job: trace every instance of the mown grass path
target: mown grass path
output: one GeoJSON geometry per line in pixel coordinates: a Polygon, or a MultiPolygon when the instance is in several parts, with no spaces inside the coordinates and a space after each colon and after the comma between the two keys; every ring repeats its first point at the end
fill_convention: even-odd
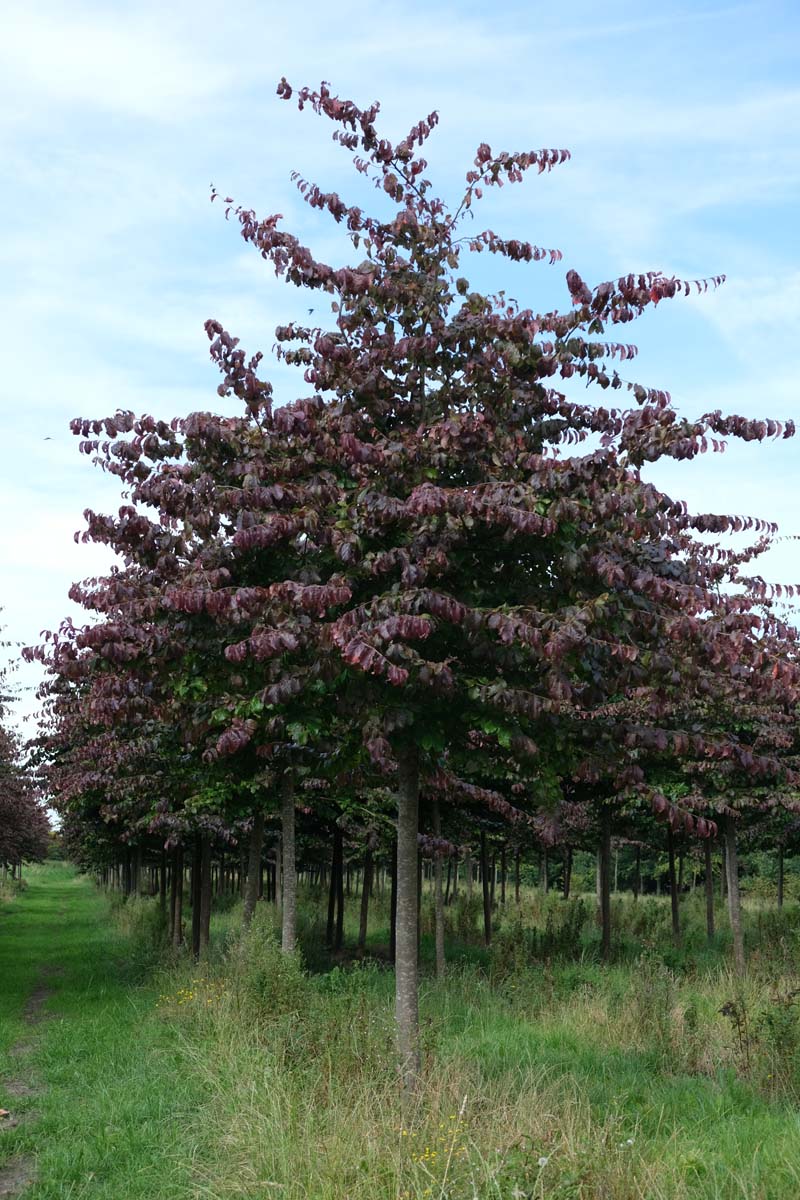
{"type": "Polygon", "coordinates": [[[197,1148],[186,1143],[201,1084],[184,1068],[168,1022],[153,1020],[153,991],[132,985],[128,945],[109,920],[108,903],[89,882],[60,864],[48,864],[30,873],[28,890],[0,910],[0,1106],[12,1114],[0,1122],[0,1196],[20,1196],[27,1200],[81,1199],[130,1200],[199,1196],[192,1183],[192,1164],[197,1148]]]}

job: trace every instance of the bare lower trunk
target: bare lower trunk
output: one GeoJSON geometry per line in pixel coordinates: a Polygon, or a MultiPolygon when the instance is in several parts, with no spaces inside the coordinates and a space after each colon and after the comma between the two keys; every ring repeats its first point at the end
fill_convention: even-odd
{"type": "Polygon", "coordinates": [[[166,916],[167,902],[167,854],[166,849],[162,849],[161,856],[159,876],[159,904],[162,918],[166,916]]]}
{"type": "Polygon", "coordinates": [[[492,913],[488,859],[486,847],[486,838],[485,831],[481,830],[480,837],[480,865],[482,888],[484,923],[484,939],[486,947],[491,944],[492,932],[492,913]]]}
{"type": "Polygon", "coordinates": [[[420,1070],[418,997],[418,884],[417,880],[419,791],[418,754],[415,746],[403,750],[398,756],[397,867],[396,960],[396,1026],[400,1076],[406,1093],[416,1092],[420,1070]]]}
{"type": "Polygon", "coordinates": [[[212,894],[212,882],[211,839],[207,833],[201,836],[200,859],[200,915],[199,948],[200,957],[208,953],[210,935],[210,925],[212,894]]]}
{"type": "Polygon", "coordinates": [[[738,858],[736,843],[736,827],[734,817],[725,814],[724,821],[729,913],[733,940],[734,962],[737,973],[743,974],[745,970],[745,959],[739,883],[738,858]]]}
{"type": "Polygon", "coordinates": [[[604,806],[601,815],[600,845],[598,859],[598,879],[600,894],[600,908],[602,935],[601,942],[601,951],[603,959],[607,961],[611,955],[611,915],[610,896],[611,874],[611,817],[609,809],[604,806]]]}
{"type": "Polygon", "coordinates": [[[254,913],[259,891],[261,859],[263,845],[264,827],[264,813],[259,811],[254,814],[249,841],[248,867],[244,893],[243,922],[246,927],[251,921],[254,913]]]}
{"type": "MultiPolygon", "coordinates": [[[[437,853],[434,858],[434,880],[435,953],[436,975],[438,979],[443,978],[445,973],[445,938],[444,905],[442,885],[443,866],[441,856],[437,853]]],[[[441,839],[441,820],[438,798],[433,798],[433,830],[435,839],[441,839]]]]}
{"type": "Polygon", "coordinates": [[[518,906],[520,902],[520,864],[521,852],[518,847],[515,852],[514,882],[515,902],[518,906]]]}
{"type": "Polygon", "coordinates": [[[192,857],[190,884],[190,889],[192,909],[192,954],[195,960],[199,958],[201,945],[200,931],[201,915],[200,895],[201,885],[201,837],[195,834],[192,857]]]}
{"type": "Polygon", "coordinates": [[[641,862],[641,847],[637,846],[635,854],[634,894],[634,899],[638,900],[640,894],[642,889],[641,862]]]}
{"type": "Polygon", "coordinates": [[[373,849],[370,834],[365,853],[363,875],[358,942],[358,952],[363,953],[365,949],[368,925],[369,904],[373,875],[373,849]]]}
{"type": "Polygon", "coordinates": [[[676,876],[674,838],[672,829],[668,827],[667,832],[668,859],[669,881],[671,904],[672,932],[673,940],[676,945],[680,943],[680,921],[678,891],[676,876]]]}
{"type": "Polygon", "coordinates": [[[390,895],[390,961],[395,964],[396,958],[397,909],[397,838],[395,837],[392,844],[390,895]]]}
{"type": "Polygon", "coordinates": [[[296,944],[296,919],[297,885],[295,836],[295,811],[293,777],[288,769],[284,774],[281,783],[281,796],[282,802],[281,815],[282,873],[282,949],[284,953],[292,953],[296,944]]]}
{"type": "Polygon", "coordinates": [[[500,860],[500,901],[503,907],[506,903],[506,887],[507,865],[507,855],[505,842],[501,845],[500,860]]]}
{"type": "Polygon", "coordinates": [[[471,853],[468,853],[465,858],[466,881],[467,895],[471,898],[473,891],[474,882],[473,861],[471,853]]]}
{"type": "Polygon", "coordinates": [[[179,846],[173,853],[171,889],[170,918],[170,934],[172,946],[176,949],[182,945],[183,938],[182,925],[183,891],[183,849],[179,846]]]}
{"type": "Polygon", "coordinates": [[[706,837],[704,844],[705,878],[706,917],[707,933],[707,939],[709,943],[713,942],[715,934],[714,894],[712,860],[711,845],[711,837],[706,837]]]}
{"type": "Polygon", "coordinates": [[[564,857],[563,882],[563,895],[564,899],[569,899],[571,887],[572,862],[573,852],[571,847],[567,847],[564,857]]]}

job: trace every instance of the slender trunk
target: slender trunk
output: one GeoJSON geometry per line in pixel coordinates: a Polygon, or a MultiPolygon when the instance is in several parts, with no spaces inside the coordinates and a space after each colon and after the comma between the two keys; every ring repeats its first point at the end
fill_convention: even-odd
{"type": "Polygon", "coordinates": [[[282,889],[282,949],[284,953],[292,953],[296,944],[296,923],[297,887],[294,784],[291,772],[287,770],[283,776],[281,786],[282,807],[281,812],[281,832],[283,880],[282,889]]]}
{"type": "Polygon", "coordinates": [[[667,835],[669,881],[671,904],[672,930],[673,940],[676,945],[680,943],[680,917],[679,912],[678,889],[676,878],[675,859],[674,836],[672,829],[668,826],[667,835]]]}
{"type": "Polygon", "coordinates": [[[520,902],[520,867],[521,851],[519,847],[515,850],[514,883],[515,902],[518,906],[520,902]]]}
{"type": "Polygon", "coordinates": [[[492,932],[492,912],[488,863],[485,831],[481,829],[480,838],[480,869],[482,885],[484,924],[484,942],[487,947],[491,944],[492,932]]]}
{"type": "Polygon", "coordinates": [[[727,894],[727,887],[728,879],[726,847],[723,829],[723,838],[720,843],[721,861],[721,869],[720,892],[721,898],[724,902],[727,894]]]}
{"type": "Polygon", "coordinates": [[[274,855],[273,880],[273,901],[279,909],[282,909],[283,901],[282,855],[282,838],[280,833],[277,838],[274,855]]]}
{"type": "Polygon", "coordinates": [[[444,901],[445,908],[450,902],[451,881],[452,873],[452,858],[448,857],[447,871],[444,901]]]}
{"type": "Polygon", "coordinates": [[[405,748],[398,756],[398,788],[396,896],[396,1021],[400,1076],[406,1094],[415,1092],[419,1081],[420,1066],[418,996],[418,875],[419,773],[417,748],[405,748]]]}
{"type": "Polygon", "coordinates": [[[548,878],[548,861],[546,849],[541,849],[539,856],[539,887],[544,895],[548,894],[549,879],[548,878]]]}
{"type": "Polygon", "coordinates": [[[503,907],[506,903],[506,887],[507,865],[507,858],[506,845],[504,841],[501,847],[500,858],[500,901],[503,907]]]}
{"type": "Polygon", "coordinates": [[[778,870],[777,893],[777,905],[779,909],[783,907],[784,897],[784,849],[781,844],[778,849],[778,870]]]}
{"type": "Polygon", "coordinates": [[[641,847],[637,845],[635,853],[634,895],[634,900],[638,900],[642,890],[641,857],[641,847]]]}
{"type": "Polygon", "coordinates": [[[200,955],[200,888],[201,873],[200,862],[201,856],[200,841],[200,835],[195,835],[192,858],[190,890],[192,907],[192,955],[196,961],[200,955]]]}
{"type": "Polygon", "coordinates": [[[344,857],[343,834],[341,828],[337,825],[336,830],[338,837],[338,852],[336,898],[336,921],[334,947],[334,951],[341,951],[343,944],[344,893],[344,857]]]}
{"type": "Polygon", "coordinates": [[[704,841],[705,876],[706,921],[707,929],[707,939],[710,944],[714,941],[715,933],[714,894],[712,861],[711,844],[711,837],[706,837],[704,841]]]}
{"type": "Polygon", "coordinates": [[[684,852],[680,851],[678,855],[678,872],[677,885],[678,893],[682,895],[684,887],[684,852]]]}
{"type": "Polygon", "coordinates": [[[335,948],[335,938],[337,907],[338,887],[339,851],[341,831],[335,823],[333,829],[333,840],[331,860],[326,931],[326,943],[329,948],[335,948]]]}
{"type": "Polygon", "coordinates": [[[614,894],[617,894],[619,889],[618,885],[619,871],[619,849],[615,847],[614,854],[614,884],[613,888],[614,894]]]}
{"type": "Polygon", "coordinates": [[[397,838],[395,837],[392,843],[390,894],[390,961],[394,964],[396,960],[397,928],[397,838]]]}
{"type": "Polygon", "coordinates": [[[204,834],[201,839],[200,878],[200,939],[199,943],[200,955],[207,954],[209,944],[212,895],[212,876],[211,839],[208,834],[204,834]]]}
{"type": "Polygon", "coordinates": [[[166,916],[167,894],[167,854],[166,849],[162,849],[161,856],[159,879],[159,902],[162,918],[166,916]]]}
{"type": "Polygon", "coordinates": [[[180,947],[183,941],[182,924],[183,892],[184,873],[183,868],[183,848],[177,847],[173,854],[171,889],[170,924],[171,941],[174,948],[180,947]]]}
{"type": "Polygon", "coordinates": [[[564,899],[569,899],[571,888],[572,860],[573,856],[572,847],[567,847],[565,852],[564,863],[563,886],[563,893],[564,899]]]}
{"type": "Polygon", "coordinates": [[[264,832],[264,813],[259,810],[254,815],[249,841],[248,867],[244,892],[243,922],[245,926],[249,925],[253,917],[258,897],[261,861],[264,832]]]}
{"type": "Polygon", "coordinates": [[[134,850],[133,863],[133,869],[132,890],[134,895],[138,896],[140,891],[141,885],[142,849],[140,845],[137,845],[134,850]]]}
{"type": "Polygon", "coordinates": [[[465,858],[466,880],[467,894],[470,899],[473,893],[474,879],[474,875],[472,854],[468,853],[465,858]]]}
{"type": "Polygon", "coordinates": [[[457,900],[459,888],[459,861],[457,857],[453,861],[453,888],[452,899],[454,903],[457,900]]]}
{"type": "Polygon", "coordinates": [[[363,880],[360,911],[360,919],[358,941],[358,952],[364,953],[368,926],[369,903],[373,876],[373,852],[370,835],[365,852],[363,874],[363,880]]]}
{"type": "Polygon", "coordinates": [[[602,933],[601,946],[602,957],[606,962],[611,958],[611,914],[610,895],[611,873],[611,816],[610,809],[604,805],[601,812],[601,831],[598,864],[599,868],[600,908],[602,933]]]}
{"type": "Polygon", "coordinates": [[[724,824],[727,868],[728,902],[733,944],[735,969],[739,975],[745,972],[745,959],[739,883],[738,856],[737,856],[735,819],[727,813],[724,818],[724,824]]]}
{"type": "MultiPolygon", "coordinates": [[[[443,865],[441,855],[437,853],[434,858],[434,876],[433,880],[434,892],[435,948],[436,978],[443,979],[445,972],[445,938],[444,905],[442,886],[443,865]]],[[[433,832],[436,839],[441,839],[441,819],[439,803],[438,799],[434,797],[432,804],[433,832]]]]}

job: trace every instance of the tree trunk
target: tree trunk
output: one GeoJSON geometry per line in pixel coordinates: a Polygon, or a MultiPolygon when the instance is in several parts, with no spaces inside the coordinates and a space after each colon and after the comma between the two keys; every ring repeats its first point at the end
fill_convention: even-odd
{"type": "Polygon", "coordinates": [[[360,911],[360,919],[358,941],[358,953],[364,953],[368,926],[368,914],[373,875],[373,853],[371,835],[369,835],[365,852],[363,874],[363,880],[360,911]]]}
{"type": "Polygon", "coordinates": [[[343,831],[337,824],[336,829],[338,845],[338,862],[336,896],[336,923],[334,945],[334,951],[341,951],[343,944],[344,893],[344,854],[343,831]]]}
{"type": "Polygon", "coordinates": [[[339,876],[341,869],[342,847],[342,832],[338,824],[333,824],[333,836],[326,933],[326,943],[331,949],[336,949],[337,926],[339,889],[339,876]]]}
{"type": "Polygon", "coordinates": [[[507,858],[506,845],[504,841],[501,847],[500,866],[500,901],[503,907],[506,903],[506,887],[507,865],[507,858]]]}
{"type": "Polygon", "coordinates": [[[565,851],[564,861],[563,884],[563,896],[565,900],[569,899],[571,888],[572,860],[573,856],[572,847],[567,847],[565,851]]]}
{"type": "MultiPolygon", "coordinates": [[[[443,865],[441,855],[436,853],[434,857],[434,876],[433,880],[434,890],[435,950],[436,978],[443,979],[445,972],[445,938],[444,905],[442,886],[443,865]]],[[[441,818],[438,798],[434,797],[432,804],[433,832],[436,839],[441,839],[441,818]]]]}
{"type": "Polygon", "coordinates": [[[472,854],[468,853],[465,858],[466,882],[467,894],[470,899],[473,893],[474,880],[473,861],[472,854]]]}
{"type": "Polygon", "coordinates": [[[603,806],[601,813],[600,843],[598,861],[598,869],[600,897],[600,909],[602,936],[601,941],[601,953],[604,961],[609,961],[611,954],[611,913],[610,896],[611,874],[611,814],[608,806],[603,806]]]}
{"type": "Polygon", "coordinates": [[[514,884],[515,902],[518,906],[520,902],[520,867],[521,851],[519,847],[518,847],[515,852],[514,884]]]}
{"type": "Polygon", "coordinates": [[[264,832],[264,813],[259,810],[254,815],[249,841],[248,867],[244,893],[243,922],[245,926],[249,925],[253,917],[258,897],[264,832]]]}
{"type": "Polygon", "coordinates": [[[641,847],[637,845],[635,853],[634,895],[634,900],[638,900],[642,890],[641,859],[641,847]]]}
{"type": "Polygon", "coordinates": [[[200,862],[201,856],[200,835],[195,835],[192,855],[190,889],[192,908],[192,955],[196,961],[200,955],[200,924],[201,916],[200,909],[201,871],[200,862]]]}
{"type": "Polygon", "coordinates": [[[167,898],[167,850],[162,848],[161,855],[159,879],[159,903],[162,919],[166,916],[167,898]]]}
{"type": "Polygon", "coordinates": [[[201,838],[200,879],[200,920],[199,949],[201,957],[208,953],[210,934],[210,926],[212,895],[212,875],[211,842],[210,835],[204,834],[201,838]]]}
{"type": "Polygon", "coordinates": [[[485,831],[481,829],[480,838],[480,868],[482,887],[484,922],[484,942],[487,947],[491,944],[492,932],[492,914],[489,871],[485,831]]]}
{"type": "Polygon", "coordinates": [[[707,932],[707,939],[710,944],[714,941],[715,933],[714,894],[712,861],[711,844],[711,837],[706,837],[704,841],[705,877],[706,918],[707,932]]]}
{"type": "Polygon", "coordinates": [[[294,783],[292,774],[288,769],[284,773],[281,783],[281,835],[282,857],[282,951],[288,955],[294,951],[296,944],[297,877],[296,862],[294,783]]]}
{"type": "Polygon", "coordinates": [[[723,825],[723,838],[720,843],[721,861],[721,869],[720,892],[721,898],[724,902],[727,894],[727,889],[728,877],[726,848],[724,830],[723,825]]]}
{"type": "Polygon", "coordinates": [[[778,870],[777,893],[777,905],[780,910],[783,906],[784,900],[784,849],[781,844],[778,849],[778,870]]]}
{"type": "Polygon", "coordinates": [[[390,961],[394,964],[396,960],[397,907],[397,840],[396,835],[392,843],[391,868],[390,893],[390,961]]]}
{"type": "Polygon", "coordinates": [[[183,861],[183,849],[179,846],[173,853],[171,888],[170,919],[170,934],[172,946],[176,949],[182,945],[183,938],[182,927],[183,887],[184,878],[183,861]]]}
{"type": "Polygon", "coordinates": [[[403,749],[398,756],[398,789],[396,898],[396,1022],[400,1077],[406,1094],[415,1092],[419,1081],[420,1065],[418,997],[418,873],[419,779],[418,754],[416,747],[403,749]]]}
{"type": "Polygon", "coordinates": [[[444,902],[445,908],[450,902],[451,883],[452,873],[452,858],[448,857],[447,873],[445,889],[444,902]]]}
{"type": "Polygon", "coordinates": [[[734,960],[735,968],[738,974],[743,974],[745,970],[745,959],[739,883],[738,856],[737,856],[735,819],[727,813],[724,818],[729,913],[733,940],[734,960]]]}
{"type": "Polygon", "coordinates": [[[539,887],[543,894],[547,896],[549,887],[548,868],[548,859],[546,849],[541,849],[539,856],[539,887]]]}
{"type": "Polygon", "coordinates": [[[680,942],[680,916],[679,911],[678,888],[676,877],[675,860],[674,835],[672,829],[667,827],[667,840],[670,896],[671,900],[671,912],[673,941],[677,946],[680,942]]]}
{"type": "Polygon", "coordinates": [[[684,862],[685,856],[683,851],[681,850],[678,855],[678,866],[677,887],[679,896],[683,894],[684,884],[684,862]]]}

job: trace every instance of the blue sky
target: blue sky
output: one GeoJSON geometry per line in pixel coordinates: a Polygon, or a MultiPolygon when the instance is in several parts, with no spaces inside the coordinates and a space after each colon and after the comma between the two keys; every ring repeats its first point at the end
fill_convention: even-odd
{"type": "MultiPolygon", "coordinates": [[[[663,305],[626,331],[642,350],[631,377],[668,390],[690,416],[712,408],[778,418],[800,415],[794,351],[800,314],[800,5],[772,0],[732,3],[502,3],[273,3],[54,3],[6,0],[0,54],[0,157],[6,172],[0,199],[0,316],[6,335],[0,390],[3,425],[0,489],[0,604],[8,638],[29,644],[73,610],[66,595],[70,582],[106,569],[106,552],[72,542],[84,507],[111,510],[120,502],[115,485],[79,456],[67,424],[73,416],[103,416],[122,406],[167,417],[219,405],[202,322],[216,316],[251,349],[271,350],[273,326],[305,311],[307,302],[276,279],[209,202],[209,184],[263,214],[278,211],[321,257],[334,262],[343,248],[335,227],[303,204],[288,177],[293,169],[349,199],[361,193],[347,156],[330,142],[331,125],[274,97],[282,73],[295,85],[330,80],[336,92],[365,104],[380,98],[387,137],[396,137],[434,108],[442,122],[428,145],[431,176],[453,198],[481,140],[499,148],[569,147],[574,157],[566,167],[487,197],[482,220],[499,232],[563,249],[563,264],[504,267],[481,259],[472,273],[474,286],[500,287],[533,307],[568,306],[564,272],[574,266],[591,285],[625,272],[658,268],[690,278],[725,272],[729,282],[715,294],[663,305]]],[[[726,454],[655,469],[656,482],[698,510],[749,513],[778,520],[786,535],[800,534],[799,441],[729,447],[726,454]]],[[[787,539],[762,568],[774,579],[800,583],[796,544],[787,539]]],[[[279,399],[306,393],[302,380],[284,369],[269,371],[279,399]]],[[[30,691],[17,708],[22,721],[34,708],[30,691]]],[[[19,681],[31,689],[37,674],[24,667],[19,681]]]]}

